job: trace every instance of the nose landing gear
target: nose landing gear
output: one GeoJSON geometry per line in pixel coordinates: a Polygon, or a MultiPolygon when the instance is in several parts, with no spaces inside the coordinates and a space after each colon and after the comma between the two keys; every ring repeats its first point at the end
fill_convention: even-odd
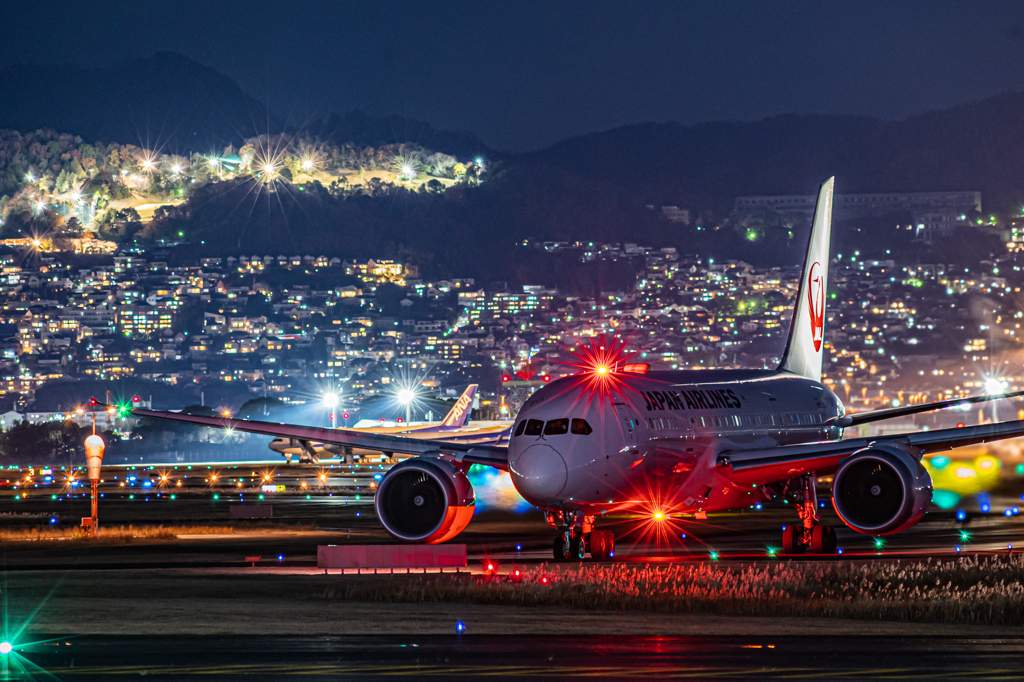
{"type": "Polygon", "coordinates": [[[586,539],[584,537],[572,535],[569,531],[566,531],[555,538],[553,546],[553,554],[555,561],[563,562],[581,560],[583,559],[587,549],[586,539]]]}
{"type": "Polygon", "coordinates": [[[553,541],[553,556],[555,561],[561,562],[582,560],[588,551],[593,559],[603,560],[614,555],[614,535],[609,531],[593,530],[594,516],[586,516],[579,512],[570,512],[556,511],[546,513],[547,524],[560,532],[553,541]]]}

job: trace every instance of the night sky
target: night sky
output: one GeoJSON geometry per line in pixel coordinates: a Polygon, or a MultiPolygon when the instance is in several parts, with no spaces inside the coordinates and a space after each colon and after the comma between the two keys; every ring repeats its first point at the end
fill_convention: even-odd
{"type": "Polygon", "coordinates": [[[374,114],[397,114],[429,121],[438,127],[476,132],[491,147],[515,151],[537,148],[573,135],[644,121],[748,120],[786,112],[876,115],[892,119],[954,105],[1008,90],[1024,90],[1024,2],[976,2],[928,0],[917,2],[610,2],[599,0],[580,2],[411,2],[287,2],[251,1],[11,2],[0,11],[0,68],[19,63],[67,63],[79,66],[106,65],[163,50],[178,52],[223,72],[278,113],[300,123],[357,107],[374,114]]]}

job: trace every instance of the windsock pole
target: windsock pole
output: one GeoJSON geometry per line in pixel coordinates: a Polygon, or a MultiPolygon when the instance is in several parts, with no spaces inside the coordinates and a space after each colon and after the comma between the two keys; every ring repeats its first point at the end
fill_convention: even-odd
{"type": "Polygon", "coordinates": [[[94,433],[86,438],[85,447],[88,473],[91,484],[92,497],[91,502],[91,537],[97,537],[98,527],[98,484],[100,480],[102,460],[105,447],[105,443],[101,437],[94,433]]]}

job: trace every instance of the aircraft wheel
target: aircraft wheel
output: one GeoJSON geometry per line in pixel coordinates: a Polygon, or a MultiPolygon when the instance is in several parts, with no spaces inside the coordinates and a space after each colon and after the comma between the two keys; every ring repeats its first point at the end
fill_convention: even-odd
{"type": "Polygon", "coordinates": [[[606,560],[612,557],[614,553],[614,536],[612,532],[608,531],[593,531],[590,535],[590,551],[591,557],[597,560],[606,560]]]}
{"type": "Polygon", "coordinates": [[[790,555],[795,554],[803,554],[806,548],[802,541],[802,528],[795,526],[787,526],[783,532],[782,545],[784,554],[790,555]]]}
{"type": "Polygon", "coordinates": [[[815,553],[820,554],[835,554],[837,550],[837,542],[836,533],[834,527],[819,525],[814,527],[812,535],[812,548],[815,553]]]}
{"type": "Polygon", "coordinates": [[[584,557],[586,549],[584,539],[578,536],[574,536],[570,540],[568,545],[569,549],[568,555],[568,560],[573,561],[582,560],[584,557]]]}
{"type": "Polygon", "coordinates": [[[565,535],[559,535],[554,539],[553,548],[553,557],[556,562],[564,562],[570,560],[570,544],[566,540],[565,535]]]}

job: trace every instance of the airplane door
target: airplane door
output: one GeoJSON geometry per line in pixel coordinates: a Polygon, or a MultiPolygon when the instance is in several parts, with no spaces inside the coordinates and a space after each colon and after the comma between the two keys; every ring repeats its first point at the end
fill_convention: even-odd
{"type": "Polygon", "coordinates": [[[616,401],[614,404],[622,422],[623,433],[628,447],[636,447],[638,442],[637,430],[639,429],[640,423],[639,417],[631,405],[627,403],[616,401]]]}

